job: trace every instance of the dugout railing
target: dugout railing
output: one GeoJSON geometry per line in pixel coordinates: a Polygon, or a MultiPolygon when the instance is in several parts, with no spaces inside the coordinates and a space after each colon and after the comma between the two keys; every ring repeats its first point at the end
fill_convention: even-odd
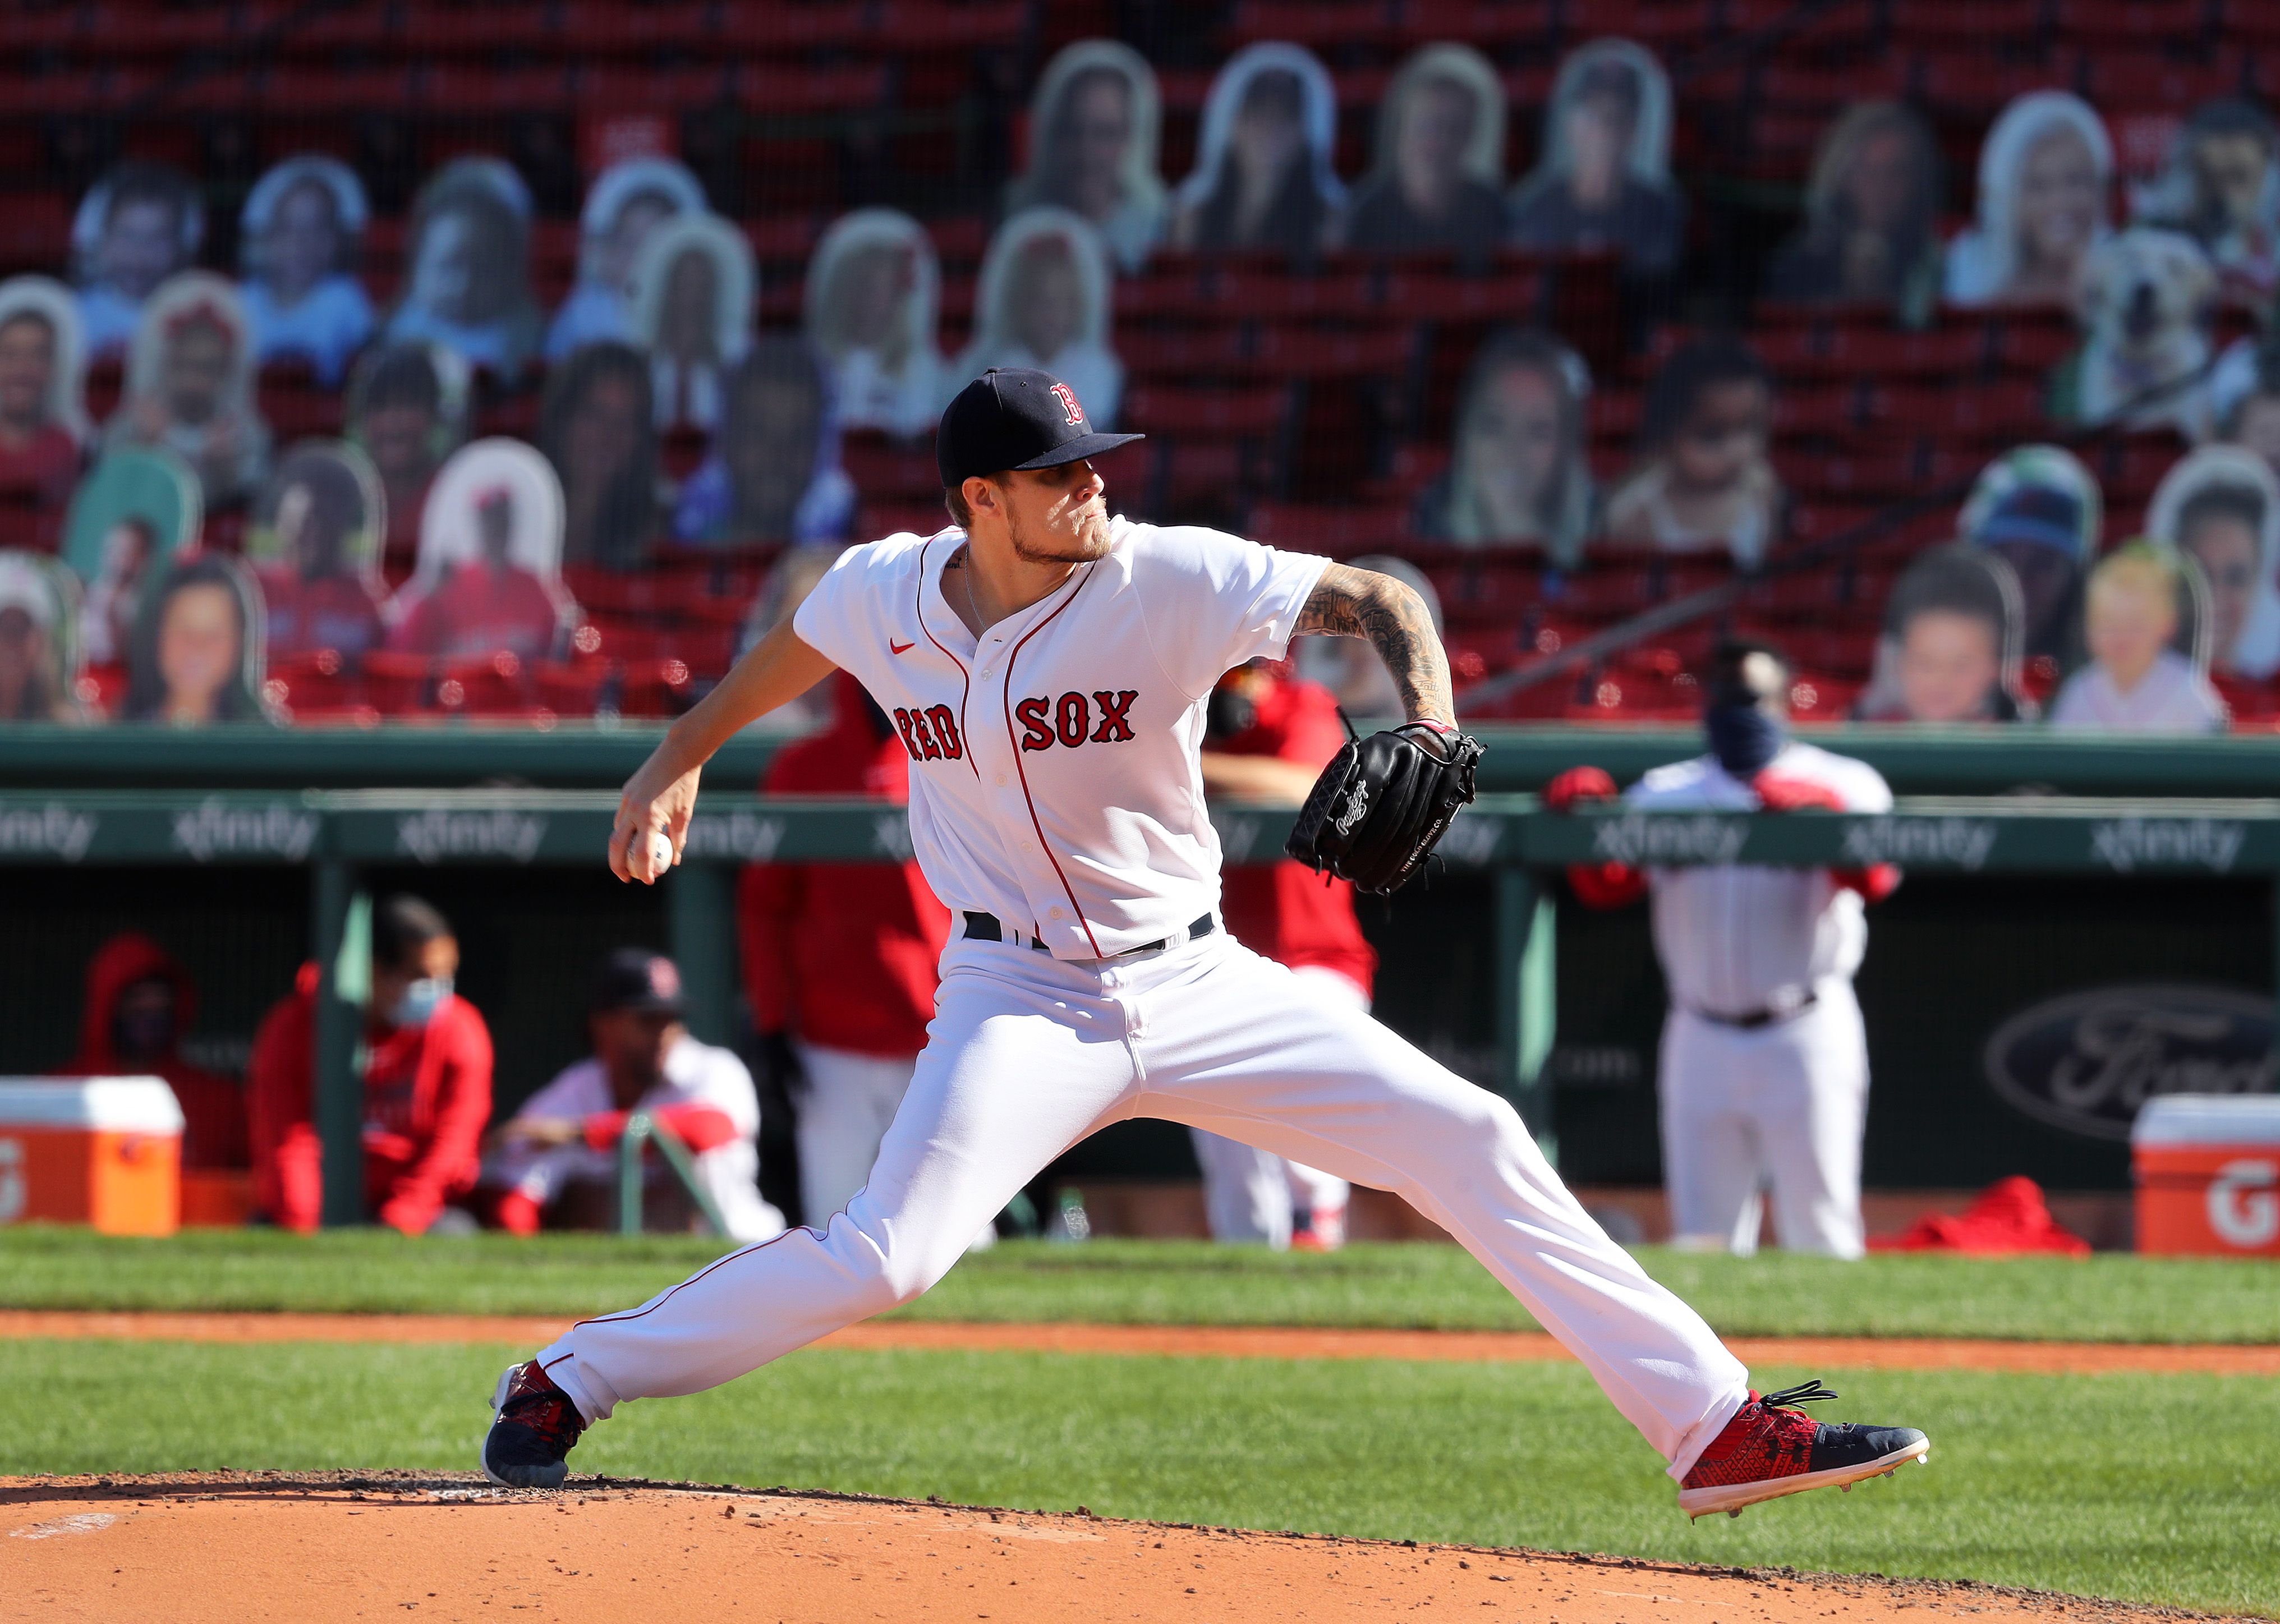
{"type": "MultiPolygon", "coordinates": [[[[2145,879],[2204,875],[2280,885],[2280,799],[2186,800],[2046,797],[1903,797],[1890,814],[1545,812],[1531,795],[1487,794],[1459,820],[1440,849],[1445,865],[1492,877],[1498,1085],[1552,1146],[1545,1062],[1554,1039],[1557,980],[1553,886],[1567,864],[1852,866],[1891,861],[1922,875],[2075,874],[2145,879]]],[[[0,864],[89,866],[300,866],[310,870],[308,939],[321,975],[314,1059],[328,1225],[363,1222],[359,1108],[354,1079],[363,873],[374,868],[482,866],[540,869],[601,865],[616,801],[608,792],[500,789],[417,790],[0,792],[0,864]]],[[[735,875],[752,861],[872,862],[907,858],[911,839],[902,810],[876,803],[718,799],[697,812],[680,867],[662,882],[670,947],[682,969],[692,1030],[711,1041],[729,1042],[736,1020],[735,875]]],[[[1213,812],[1231,865],[1277,859],[1290,812],[1226,803],[1213,812]]]]}

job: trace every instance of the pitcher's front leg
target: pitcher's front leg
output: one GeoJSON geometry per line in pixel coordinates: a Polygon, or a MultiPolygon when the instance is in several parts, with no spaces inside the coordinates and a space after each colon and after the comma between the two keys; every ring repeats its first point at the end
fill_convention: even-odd
{"type": "Polygon", "coordinates": [[[563,1459],[581,1431],[629,1398],[684,1395],[722,1384],[833,1331],[916,1297],[954,1266],[975,1235],[1051,1158],[1118,1112],[1133,1081],[1130,1058],[1120,1034],[1066,1009],[1050,1013],[975,975],[948,977],[926,1050],[867,1186],[823,1231],[800,1228],[727,1256],[635,1309],[581,1321],[559,1340],[502,1378],[483,1464],[494,1478],[514,1486],[557,1486],[567,1470],[563,1459]]]}

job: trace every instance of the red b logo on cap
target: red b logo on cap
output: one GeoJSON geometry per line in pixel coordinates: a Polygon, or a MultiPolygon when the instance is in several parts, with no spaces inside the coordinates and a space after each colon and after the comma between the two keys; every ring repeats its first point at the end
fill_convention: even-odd
{"type": "Polygon", "coordinates": [[[1085,426],[1082,409],[1073,391],[1066,383],[1056,382],[1050,390],[1063,404],[1068,425],[1081,427],[1085,426]]]}

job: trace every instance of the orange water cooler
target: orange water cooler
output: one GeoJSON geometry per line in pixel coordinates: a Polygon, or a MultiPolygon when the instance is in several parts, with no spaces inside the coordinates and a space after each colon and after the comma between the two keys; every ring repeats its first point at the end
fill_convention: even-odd
{"type": "Polygon", "coordinates": [[[0,1078],[0,1224],[37,1220],[89,1225],[106,1234],[158,1235],[174,1233],[180,1218],[180,1156],[184,1119],[173,1090],[158,1077],[0,1078]]]}
{"type": "Polygon", "coordinates": [[[2131,1132],[2136,1192],[2137,1248],[2140,1252],[2280,1258],[2280,1095],[2176,1095],[2153,1097],[2142,1107],[2131,1132]]]}

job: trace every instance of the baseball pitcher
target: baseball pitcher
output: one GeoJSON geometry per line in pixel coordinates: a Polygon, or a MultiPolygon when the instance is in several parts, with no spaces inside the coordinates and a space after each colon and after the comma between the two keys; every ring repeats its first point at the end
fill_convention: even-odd
{"type": "Polygon", "coordinates": [[[1156,1116],[1239,1139],[1343,1178],[1395,1190],[1464,1244],[1580,1361],[1665,1459],[1691,1515],[1889,1472],[1929,1450],[1915,1429],[1814,1424],[1795,1405],[1826,1395],[1817,1383],[1762,1397],[1704,1321],[1611,1243],[1559,1181],[1510,1104],[1450,1073],[1366,1015],[1309,995],[1290,972],[1231,941],[1219,919],[1219,855],[1197,766],[1207,697],[1222,673],[1308,632],[1367,637],[1394,675],[1409,721],[1347,745],[1325,770],[1290,837],[1293,854],[1372,890],[1392,890],[1414,873],[1471,792],[1477,744],[1456,730],[1444,655],[1414,592],[1383,577],[1200,528],[1154,527],[1109,515],[1093,460],[1136,436],[1094,433],[1074,391],[1045,373],[1003,369],[969,383],[943,414],[936,451],[952,527],[851,549],[804,604],[675,726],[626,788],[607,856],[618,876],[651,883],[680,856],[705,760],[740,728],[840,667],[855,675],[892,720],[911,758],[910,823],[918,861],[954,920],[928,1043],[865,1189],[822,1229],[802,1228],[729,1255],[635,1309],[589,1320],[501,1378],[481,1460],[494,1481],[523,1488],[558,1486],[579,1435],[630,1398],[686,1394],[726,1382],[845,1325],[917,1297],[952,1266],[979,1227],[1065,1147],[1119,1120],[1156,1116]]]}

